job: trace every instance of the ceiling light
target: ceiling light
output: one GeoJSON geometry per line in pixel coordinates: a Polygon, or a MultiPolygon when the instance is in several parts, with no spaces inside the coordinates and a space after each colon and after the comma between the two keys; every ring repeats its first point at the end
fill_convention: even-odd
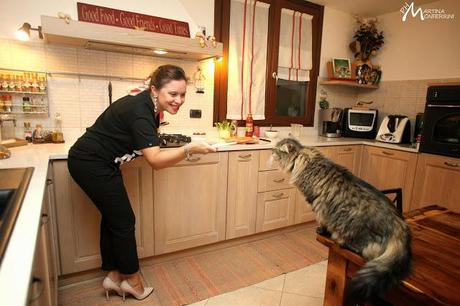
{"type": "Polygon", "coordinates": [[[165,50],[157,49],[153,51],[154,53],[159,55],[163,55],[169,53],[165,50]]]}
{"type": "Polygon", "coordinates": [[[30,38],[30,32],[31,30],[38,31],[39,33],[39,38],[43,40],[43,36],[41,26],[38,26],[38,28],[32,28],[30,24],[26,22],[17,30],[15,34],[16,38],[22,41],[28,41],[30,38]]]}

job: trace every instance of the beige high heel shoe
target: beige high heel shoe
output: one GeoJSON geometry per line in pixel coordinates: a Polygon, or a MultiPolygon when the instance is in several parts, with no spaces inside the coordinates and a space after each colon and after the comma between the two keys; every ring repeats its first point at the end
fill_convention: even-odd
{"type": "Polygon", "coordinates": [[[109,292],[111,291],[115,291],[119,296],[123,296],[123,293],[121,288],[120,287],[120,283],[117,283],[107,276],[107,277],[104,278],[102,285],[105,290],[106,298],[107,302],[109,299],[109,292]]]}
{"type": "Polygon", "coordinates": [[[121,283],[120,287],[122,291],[123,301],[125,301],[126,293],[130,294],[135,298],[138,300],[142,300],[149,296],[153,291],[155,289],[152,287],[146,287],[144,288],[144,292],[140,294],[125,280],[124,279],[121,283]]]}

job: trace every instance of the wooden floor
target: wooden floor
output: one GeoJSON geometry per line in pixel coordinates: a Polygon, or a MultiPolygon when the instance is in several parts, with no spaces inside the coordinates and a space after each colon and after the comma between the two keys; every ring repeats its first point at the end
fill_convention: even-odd
{"type": "MultiPolygon", "coordinates": [[[[223,247],[216,246],[192,253],[185,252],[182,256],[174,255],[169,259],[164,257],[141,263],[141,271],[146,285],[155,287],[155,293],[145,301],[139,302],[130,297],[123,305],[134,303],[138,305],[180,305],[189,304],[204,300],[243,288],[249,288],[253,285],[268,280],[285,279],[286,273],[297,271],[309,266],[314,267],[303,273],[318,273],[325,276],[324,264],[315,268],[316,264],[325,260],[327,255],[327,249],[315,240],[316,236],[315,231],[316,225],[312,224],[299,226],[266,236],[260,236],[260,239],[244,241],[240,243],[227,244],[223,247]]],[[[105,299],[104,292],[101,286],[102,277],[98,276],[88,280],[62,286],[59,292],[59,305],[122,305],[122,299],[114,294],[108,303],[105,299]]],[[[322,300],[321,296],[311,296],[319,306],[322,300]]],[[[282,291],[279,291],[276,296],[280,295],[276,305],[280,304],[282,291]]],[[[322,292],[321,288],[315,291],[322,292]]]]}

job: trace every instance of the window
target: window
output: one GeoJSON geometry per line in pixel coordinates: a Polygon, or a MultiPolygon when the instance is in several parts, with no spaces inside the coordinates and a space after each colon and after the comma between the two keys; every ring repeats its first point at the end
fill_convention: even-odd
{"type": "MultiPolygon", "coordinates": [[[[297,123],[313,127],[317,80],[319,72],[320,53],[323,13],[323,7],[301,0],[215,0],[215,22],[214,27],[216,38],[224,44],[224,59],[216,65],[215,76],[214,101],[214,121],[221,121],[227,119],[244,119],[248,111],[257,112],[253,107],[244,105],[246,101],[244,96],[249,92],[249,100],[254,99],[254,92],[259,91],[258,100],[262,99],[262,114],[254,117],[256,125],[278,125],[285,126],[291,123],[297,123]],[[257,19],[259,28],[254,25],[250,32],[260,35],[266,32],[266,56],[252,56],[256,59],[251,61],[251,55],[243,56],[245,72],[249,71],[248,64],[263,59],[264,63],[263,68],[254,68],[262,78],[250,76],[252,86],[250,90],[241,89],[241,94],[234,92],[232,85],[235,81],[235,66],[233,46],[230,45],[231,37],[230,23],[235,22],[231,13],[247,17],[246,21],[257,19]],[[235,13],[235,8],[249,2],[254,6],[243,14],[235,13]],[[301,69],[308,70],[283,69],[289,62],[299,65],[301,69]],[[231,110],[233,100],[241,101],[241,110],[231,110]],[[293,47],[297,43],[299,48],[308,48],[307,52],[302,49],[296,54],[292,51],[291,42],[293,47]],[[260,29],[261,19],[266,25],[266,29],[260,29]],[[250,15],[260,9],[262,15],[250,15]],[[261,96],[260,87],[264,87],[261,96]],[[287,43],[290,50],[286,50],[287,43]],[[234,118],[227,114],[232,113],[234,118]],[[288,52],[291,57],[287,58],[288,52]]],[[[243,50],[250,47],[250,43],[243,43],[243,50]]],[[[239,77],[237,82],[248,81],[243,77],[239,77]]],[[[255,40],[260,39],[256,36],[255,40]]]]}

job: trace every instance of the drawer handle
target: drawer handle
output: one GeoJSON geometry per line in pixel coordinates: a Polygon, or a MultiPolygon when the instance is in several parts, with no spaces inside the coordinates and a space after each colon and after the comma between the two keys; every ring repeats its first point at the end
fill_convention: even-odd
{"type": "Polygon", "coordinates": [[[383,154],[391,156],[395,154],[394,153],[386,151],[382,151],[383,154]]]}
{"type": "Polygon", "coordinates": [[[278,193],[271,195],[276,198],[280,198],[285,195],[284,194],[283,192],[282,192],[278,193]]]}
{"type": "Polygon", "coordinates": [[[194,158],[190,158],[186,161],[191,162],[196,162],[200,160],[202,158],[198,156],[194,158]]]}
{"type": "Polygon", "coordinates": [[[33,287],[36,283],[38,288],[34,295],[30,297],[29,302],[29,304],[31,304],[36,301],[40,298],[44,291],[44,285],[42,279],[41,279],[37,277],[33,277],[33,279],[30,286],[33,287]]]}
{"type": "Polygon", "coordinates": [[[245,155],[240,155],[237,157],[244,159],[248,159],[252,157],[252,154],[243,154],[245,155]]]}
{"type": "Polygon", "coordinates": [[[456,163],[446,162],[443,163],[446,165],[452,167],[460,167],[460,164],[456,163]]]}
{"type": "Polygon", "coordinates": [[[279,178],[281,179],[276,179],[272,181],[276,183],[281,183],[285,181],[285,178],[279,178]]]}
{"type": "Polygon", "coordinates": [[[341,151],[345,152],[349,152],[352,151],[352,148],[345,148],[341,151]]]}
{"type": "Polygon", "coordinates": [[[43,225],[48,223],[49,222],[49,218],[48,214],[44,213],[42,213],[41,218],[41,224],[43,225]]]}

